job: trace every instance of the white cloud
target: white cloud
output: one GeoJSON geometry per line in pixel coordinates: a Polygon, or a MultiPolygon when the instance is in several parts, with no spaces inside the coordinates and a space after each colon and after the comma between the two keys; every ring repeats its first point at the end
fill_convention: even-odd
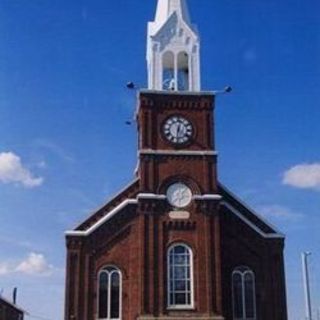
{"type": "Polygon", "coordinates": [[[30,276],[51,276],[55,272],[59,270],[50,265],[47,261],[44,255],[42,254],[31,252],[24,260],[15,263],[11,261],[0,262],[0,276],[3,276],[14,273],[23,274],[30,276]]]}
{"type": "Polygon", "coordinates": [[[47,168],[47,165],[45,161],[41,161],[37,163],[37,167],[41,169],[43,169],[47,168]]]}
{"type": "Polygon", "coordinates": [[[24,167],[19,156],[11,152],[2,152],[0,155],[0,182],[5,183],[17,183],[30,188],[40,186],[43,182],[43,177],[34,177],[32,173],[28,169],[24,167]]]}
{"type": "Polygon", "coordinates": [[[2,263],[1,265],[0,263],[0,276],[6,275],[10,273],[10,269],[8,265],[6,263],[2,263]]]}
{"type": "Polygon", "coordinates": [[[45,259],[44,255],[35,253],[31,252],[28,257],[18,265],[15,269],[16,272],[19,272],[31,275],[49,275],[51,274],[53,270],[53,266],[47,263],[46,258],[45,259]]]}
{"type": "Polygon", "coordinates": [[[314,163],[312,164],[303,164],[297,165],[291,168],[284,173],[283,180],[283,184],[292,186],[297,188],[306,189],[312,189],[320,191],[320,163],[314,163]]]}
{"type": "Polygon", "coordinates": [[[278,220],[289,221],[294,221],[303,218],[303,214],[302,214],[295,212],[289,208],[279,205],[268,205],[266,206],[261,206],[258,208],[258,212],[260,212],[264,217],[269,218],[273,218],[278,220]]]}

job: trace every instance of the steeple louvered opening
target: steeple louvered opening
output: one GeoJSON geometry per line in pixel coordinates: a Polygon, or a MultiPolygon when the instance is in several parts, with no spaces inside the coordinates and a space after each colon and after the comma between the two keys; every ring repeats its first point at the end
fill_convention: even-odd
{"type": "Polygon", "coordinates": [[[180,52],[178,55],[177,60],[177,87],[179,91],[188,91],[190,86],[189,83],[190,79],[189,78],[189,57],[188,53],[184,52],[180,52]]]}
{"type": "Polygon", "coordinates": [[[162,71],[162,89],[165,90],[175,90],[176,88],[175,73],[175,58],[173,52],[169,51],[168,51],[163,54],[162,63],[163,68],[162,71]]]}
{"type": "Polygon", "coordinates": [[[158,0],[158,4],[155,21],[149,23],[148,28],[148,48],[147,52],[148,70],[148,89],[153,90],[195,91],[201,91],[200,80],[200,40],[195,26],[191,24],[187,7],[186,0],[158,0]]]}

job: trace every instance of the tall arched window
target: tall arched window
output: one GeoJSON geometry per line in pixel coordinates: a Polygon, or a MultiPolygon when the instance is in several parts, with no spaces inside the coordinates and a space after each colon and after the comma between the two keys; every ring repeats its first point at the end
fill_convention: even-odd
{"type": "Polygon", "coordinates": [[[178,90],[181,91],[185,91],[189,90],[189,57],[187,53],[185,52],[180,52],[178,55],[178,63],[177,61],[178,67],[178,90]]]}
{"type": "Polygon", "coordinates": [[[162,76],[163,90],[174,90],[176,89],[175,70],[174,55],[172,52],[168,51],[163,54],[162,61],[162,68],[163,68],[162,72],[162,76]]]}
{"type": "Polygon", "coordinates": [[[183,244],[175,244],[169,248],[167,255],[168,281],[168,307],[178,309],[192,308],[194,304],[193,291],[193,258],[192,251],[187,245],[183,244]]]}
{"type": "Polygon", "coordinates": [[[256,320],[256,309],[255,286],[255,279],[253,271],[246,267],[238,267],[233,271],[232,278],[233,307],[233,320],[256,320]]]}
{"type": "Polygon", "coordinates": [[[109,320],[121,320],[121,291],[122,281],[121,272],[115,267],[110,266],[101,270],[99,273],[98,300],[98,319],[109,320]]]}

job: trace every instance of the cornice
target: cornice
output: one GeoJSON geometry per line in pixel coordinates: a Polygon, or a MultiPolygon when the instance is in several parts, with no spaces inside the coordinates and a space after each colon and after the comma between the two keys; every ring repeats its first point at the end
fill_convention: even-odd
{"type": "Polygon", "coordinates": [[[195,156],[199,157],[208,156],[217,156],[219,152],[215,151],[210,151],[190,150],[162,150],[146,149],[142,149],[138,151],[138,155],[157,156],[195,156]]]}
{"type": "MultiPolygon", "coordinates": [[[[94,224],[86,230],[78,230],[66,231],[65,234],[66,236],[75,237],[84,237],[88,236],[109,220],[119,212],[129,205],[135,205],[139,204],[139,201],[159,200],[163,201],[167,199],[166,195],[162,194],[146,193],[139,193],[135,199],[127,199],[121,203],[109,212],[94,224]]],[[[202,200],[206,201],[211,200],[219,200],[222,198],[216,194],[208,195],[194,195],[193,198],[195,200],[202,200]]]]}
{"type": "Polygon", "coordinates": [[[258,226],[253,223],[248,219],[239,211],[230,204],[225,201],[224,201],[220,204],[222,205],[228,209],[252,229],[258,233],[258,234],[264,238],[271,239],[284,239],[285,237],[283,234],[275,232],[273,233],[267,233],[261,230],[258,226]]]}
{"type": "Polygon", "coordinates": [[[144,89],[140,89],[139,94],[139,95],[144,94],[157,95],[180,96],[198,96],[196,97],[206,96],[210,97],[215,96],[215,91],[178,91],[158,90],[154,90],[144,89]]]}

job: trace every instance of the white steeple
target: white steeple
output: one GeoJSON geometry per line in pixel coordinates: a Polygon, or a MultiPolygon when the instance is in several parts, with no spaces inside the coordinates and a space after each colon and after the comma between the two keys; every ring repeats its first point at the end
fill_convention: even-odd
{"type": "Polygon", "coordinates": [[[186,2],[186,0],[169,0],[162,1],[164,0],[159,0],[158,2],[155,20],[155,22],[159,24],[160,26],[161,27],[171,15],[172,13],[176,11],[183,19],[186,23],[190,24],[190,19],[188,10],[186,2]]]}
{"type": "Polygon", "coordinates": [[[153,90],[197,91],[201,91],[200,84],[200,45],[199,36],[196,27],[191,24],[188,10],[186,0],[158,0],[155,21],[149,22],[148,27],[147,52],[148,74],[148,89],[153,90]]]}

